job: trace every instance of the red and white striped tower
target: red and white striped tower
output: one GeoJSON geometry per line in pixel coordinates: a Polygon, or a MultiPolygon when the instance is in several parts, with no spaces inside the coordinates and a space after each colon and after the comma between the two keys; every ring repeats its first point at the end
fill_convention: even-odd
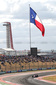
{"type": "Polygon", "coordinates": [[[6,26],[6,32],[7,36],[6,34],[7,44],[7,48],[11,48],[14,49],[13,46],[12,33],[11,27],[11,23],[9,22],[4,22],[3,26],[6,26]]]}

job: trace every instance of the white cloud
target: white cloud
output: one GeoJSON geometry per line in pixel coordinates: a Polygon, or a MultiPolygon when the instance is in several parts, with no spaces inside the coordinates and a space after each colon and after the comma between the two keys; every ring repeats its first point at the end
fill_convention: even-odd
{"type": "Polygon", "coordinates": [[[5,0],[9,3],[15,3],[21,0],[5,0]]]}
{"type": "Polygon", "coordinates": [[[13,16],[14,15],[2,15],[4,14],[0,15],[0,23],[2,23],[8,21],[10,22],[12,20],[13,16]]]}
{"type": "Polygon", "coordinates": [[[15,3],[13,8],[12,11],[16,11],[15,12],[19,10],[20,7],[19,7],[18,3],[15,3]]]}
{"type": "Polygon", "coordinates": [[[31,0],[29,1],[36,2],[41,2],[42,3],[47,1],[49,0],[31,0]]]}
{"type": "Polygon", "coordinates": [[[0,39],[0,43],[2,43],[6,41],[6,39],[0,39]]]}
{"type": "Polygon", "coordinates": [[[6,31],[0,31],[1,34],[5,32],[6,31]]]}
{"type": "Polygon", "coordinates": [[[10,11],[12,13],[19,11],[20,7],[20,3],[19,2],[15,2],[11,4],[10,11]]]}
{"type": "Polygon", "coordinates": [[[45,25],[50,26],[56,26],[56,20],[48,19],[44,19],[43,22],[45,25]]]}
{"type": "Polygon", "coordinates": [[[14,16],[12,15],[7,15],[1,14],[0,17],[0,19],[5,18],[12,18],[14,16]]]}
{"type": "Polygon", "coordinates": [[[49,11],[54,12],[56,11],[56,6],[52,5],[51,3],[48,3],[44,5],[48,8],[49,11]]]}
{"type": "Polygon", "coordinates": [[[0,0],[0,11],[5,11],[7,8],[7,2],[6,4],[5,0],[0,0]]]}

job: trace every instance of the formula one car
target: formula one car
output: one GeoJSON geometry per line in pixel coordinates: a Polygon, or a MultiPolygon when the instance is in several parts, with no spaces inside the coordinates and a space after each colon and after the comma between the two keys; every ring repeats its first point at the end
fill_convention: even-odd
{"type": "Polygon", "coordinates": [[[38,77],[38,74],[34,74],[33,73],[32,78],[38,77]]]}

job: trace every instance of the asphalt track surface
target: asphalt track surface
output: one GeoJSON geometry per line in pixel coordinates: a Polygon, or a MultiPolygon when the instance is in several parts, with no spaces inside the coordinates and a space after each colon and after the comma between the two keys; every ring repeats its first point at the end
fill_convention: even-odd
{"type": "MultiPolygon", "coordinates": [[[[18,76],[17,74],[14,76],[10,76],[3,79],[3,80],[7,81],[18,84],[19,85],[54,85],[54,84],[46,82],[40,81],[34,78],[32,78],[32,74],[33,75],[31,72],[27,74],[27,72],[26,74],[25,72],[23,76],[21,72],[21,76],[20,73],[18,76]]],[[[53,72],[42,72],[44,73],[40,72],[42,73],[37,73],[39,77],[48,75],[52,75],[56,74],[56,71],[51,71],[53,72]]],[[[34,74],[36,74],[35,72],[34,74]]]]}

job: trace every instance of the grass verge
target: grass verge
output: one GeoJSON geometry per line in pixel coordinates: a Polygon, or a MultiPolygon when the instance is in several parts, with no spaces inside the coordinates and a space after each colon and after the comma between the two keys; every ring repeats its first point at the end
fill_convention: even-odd
{"type": "Polygon", "coordinates": [[[50,76],[42,78],[45,80],[56,82],[56,74],[55,76],[50,76]]]}
{"type": "Polygon", "coordinates": [[[8,84],[0,82],[0,85],[10,85],[12,84],[8,84]]]}

